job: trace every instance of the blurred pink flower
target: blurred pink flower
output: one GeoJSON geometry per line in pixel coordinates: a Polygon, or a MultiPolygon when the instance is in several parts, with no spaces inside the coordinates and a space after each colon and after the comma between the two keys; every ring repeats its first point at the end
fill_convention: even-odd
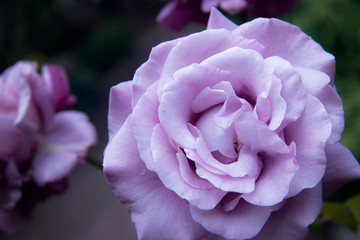
{"type": "Polygon", "coordinates": [[[96,132],[94,127],[89,121],[87,115],[81,112],[69,110],[61,111],[67,107],[73,107],[76,102],[75,97],[71,95],[66,74],[61,67],[53,65],[43,65],[41,76],[37,72],[37,66],[35,62],[21,61],[4,71],[0,78],[0,207],[0,230],[10,233],[20,230],[26,225],[27,218],[37,201],[43,200],[51,194],[64,192],[66,185],[66,177],[77,164],[84,162],[88,148],[96,142],[96,132]]]}
{"type": "Polygon", "coordinates": [[[162,9],[157,18],[157,21],[167,27],[176,31],[180,31],[189,21],[194,21],[206,24],[210,11],[212,7],[217,7],[222,9],[229,14],[239,14],[245,12],[258,17],[275,17],[290,11],[295,7],[299,0],[169,0],[169,3],[162,9]]]}
{"type": "Polygon", "coordinates": [[[306,235],[308,225],[316,219],[322,206],[322,199],[343,183],[360,177],[360,167],[350,151],[339,142],[344,126],[342,102],[334,86],[335,59],[297,27],[277,19],[259,19],[237,26],[213,8],[207,30],[161,44],[153,48],[148,61],[137,70],[133,80],[117,84],[111,89],[108,122],[110,139],[104,155],[104,174],[115,195],[130,211],[139,239],[200,239],[204,237],[234,239],[262,239],[273,240],[301,239],[306,235]]]}

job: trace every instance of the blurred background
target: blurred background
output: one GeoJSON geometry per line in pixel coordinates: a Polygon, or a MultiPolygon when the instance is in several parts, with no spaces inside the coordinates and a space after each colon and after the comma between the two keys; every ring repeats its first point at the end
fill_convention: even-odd
{"type": "MultiPolygon", "coordinates": [[[[77,109],[86,112],[97,128],[99,137],[99,144],[91,150],[90,155],[101,164],[103,151],[107,143],[107,114],[108,96],[110,87],[122,81],[131,80],[137,68],[147,59],[152,47],[161,42],[206,29],[204,25],[194,23],[189,25],[180,33],[175,33],[157,24],[155,20],[157,14],[166,2],[154,0],[0,0],[0,72],[22,59],[35,60],[41,64],[46,63],[60,64],[66,69],[72,89],[72,93],[78,97],[77,109]]],[[[48,201],[37,206],[30,224],[23,232],[13,235],[0,234],[0,239],[9,240],[57,240],[74,239],[78,240],[113,239],[136,240],[135,229],[126,210],[119,204],[106,183],[101,169],[89,164],[77,167],[71,175],[69,189],[64,195],[51,197],[48,201]]],[[[337,58],[337,68],[335,82],[344,104],[346,124],[342,142],[360,159],[360,76],[360,0],[300,0],[299,4],[293,12],[280,17],[298,26],[337,58]]],[[[322,216],[310,227],[311,233],[307,239],[326,239],[331,240],[350,239],[360,239],[359,229],[360,217],[360,198],[355,196],[360,193],[360,180],[346,185],[327,199],[322,216]]],[[[240,23],[236,17],[231,18],[240,23]]]]}

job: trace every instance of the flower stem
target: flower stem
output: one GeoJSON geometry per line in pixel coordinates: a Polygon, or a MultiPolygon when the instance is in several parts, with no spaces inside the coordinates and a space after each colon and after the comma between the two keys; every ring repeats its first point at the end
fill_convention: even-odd
{"type": "Polygon", "coordinates": [[[86,161],[87,162],[97,168],[102,170],[103,168],[102,163],[98,161],[98,160],[89,156],[87,156],[86,161]]]}

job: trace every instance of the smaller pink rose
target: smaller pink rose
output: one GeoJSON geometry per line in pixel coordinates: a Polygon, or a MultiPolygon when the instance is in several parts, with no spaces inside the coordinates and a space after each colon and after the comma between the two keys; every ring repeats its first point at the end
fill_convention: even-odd
{"type": "Polygon", "coordinates": [[[37,66],[35,62],[21,61],[6,70],[0,77],[0,206],[0,230],[10,233],[18,231],[24,227],[32,209],[38,202],[53,194],[64,192],[66,185],[66,178],[76,165],[83,162],[89,147],[95,144],[97,136],[94,126],[90,123],[86,114],[76,111],[63,109],[75,105],[76,101],[75,97],[71,95],[66,73],[61,67],[54,65],[43,65],[41,76],[37,71],[37,66]]]}
{"type": "Polygon", "coordinates": [[[167,27],[176,31],[180,31],[186,24],[192,21],[199,22],[205,24],[207,21],[211,8],[215,7],[219,8],[232,15],[244,13],[245,12],[251,15],[259,17],[275,17],[290,11],[295,7],[299,0],[170,0],[168,4],[162,9],[157,18],[157,21],[167,27]]]}

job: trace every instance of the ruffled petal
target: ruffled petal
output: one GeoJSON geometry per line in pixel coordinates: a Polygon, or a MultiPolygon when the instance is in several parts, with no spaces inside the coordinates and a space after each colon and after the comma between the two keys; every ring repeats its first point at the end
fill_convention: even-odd
{"type": "Polygon", "coordinates": [[[291,183],[289,196],[293,196],[299,193],[305,188],[311,188],[315,187],[324,175],[327,161],[325,153],[325,144],[331,132],[331,123],[327,113],[320,101],[311,95],[307,95],[307,99],[304,111],[300,118],[296,121],[288,125],[284,130],[284,137],[287,142],[295,142],[297,151],[296,155],[296,159],[299,165],[299,169],[291,183]]]}
{"type": "Polygon", "coordinates": [[[315,220],[319,214],[322,206],[321,189],[321,184],[319,184],[315,187],[310,189],[305,189],[298,195],[292,198],[286,200],[284,204],[280,210],[273,212],[265,225],[261,231],[260,234],[255,237],[254,240],[274,240],[285,239],[300,240],[304,239],[308,231],[307,226],[315,220]]]}
{"type": "MultiPolygon", "coordinates": [[[[187,171],[186,170],[184,165],[188,165],[188,160],[181,151],[180,149],[174,149],[171,145],[170,147],[169,139],[159,123],[154,129],[152,140],[152,150],[154,157],[154,161],[156,169],[156,172],[163,183],[167,188],[172,190],[181,197],[189,201],[189,203],[201,209],[211,209],[215,207],[226,193],[214,187],[212,184],[205,180],[198,177],[194,171],[187,171]],[[187,174],[182,176],[181,169],[185,170],[187,174]]],[[[189,170],[190,170],[190,166],[188,166],[189,170]]]]}
{"type": "Polygon", "coordinates": [[[233,32],[249,39],[255,39],[266,48],[263,54],[264,58],[272,56],[279,56],[289,61],[294,66],[309,68],[326,73],[333,82],[335,71],[335,60],[332,55],[324,51],[322,47],[303,32],[298,27],[277,19],[270,19],[259,18],[241,25],[233,32]]]}
{"type": "Polygon", "coordinates": [[[207,67],[197,64],[193,64],[176,72],[173,80],[167,82],[167,83],[164,87],[159,108],[159,118],[161,123],[169,137],[175,141],[180,146],[184,148],[192,148],[195,144],[195,138],[189,130],[187,124],[192,121],[193,114],[191,108],[191,104],[196,96],[205,88],[208,86],[212,86],[223,80],[231,80],[234,78],[228,72],[222,71],[211,67],[207,67]]]}
{"type": "MultiPolygon", "coordinates": [[[[302,81],[301,77],[288,61],[280,57],[276,56],[272,56],[265,59],[265,63],[273,68],[273,73],[276,77],[280,79],[281,83],[281,89],[280,96],[284,99],[286,106],[283,108],[286,109],[284,118],[282,120],[281,125],[275,131],[279,131],[283,128],[289,123],[294,121],[298,119],[302,113],[304,109],[306,100],[306,92],[302,85],[302,81]]],[[[271,105],[274,106],[274,104],[271,105]]]]}
{"type": "Polygon", "coordinates": [[[242,197],[247,201],[255,205],[260,206],[272,206],[281,202],[287,195],[289,191],[289,187],[292,180],[298,169],[298,165],[296,161],[295,155],[296,153],[295,144],[291,144],[291,148],[289,154],[279,154],[273,157],[268,157],[263,160],[263,167],[260,175],[256,182],[255,190],[250,193],[245,193],[242,197]]]}
{"type": "MultiPolygon", "coordinates": [[[[224,29],[210,29],[208,30],[190,35],[185,38],[181,38],[171,50],[163,66],[162,79],[167,79],[168,77],[172,77],[175,72],[180,69],[195,63],[200,63],[206,59],[216,54],[224,51],[232,47],[236,46],[248,49],[253,49],[261,53],[264,47],[255,40],[250,40],[238,35],[234,34],[228,30],[224,29]]],[[[160,83],[160,89],[163,87],[160,83]]]]}
{"type": "Polygon", "coordinates": [[[250,103],[254,104],[258,95],[263,94],[267,95],[270,90],[272,79],[272,69],[266,66],[260,53],[251,49],[245,49],[238,47],[231,47],[222,52],[213,55],[201,63],[201,65],[218,68],[224,71],[228,71],[237,78],[237,82],[231,81],[234,89],[238,96],[244,98],[250,103]]]}
{"type": "Polygon", "coordinates": [[[191,214],[194,220],[199,223],[210,232],[217,234],[227,239],[248,239],[253,237],[258,234],[270,216],[271,212],[278,209],[280,206],[278,205],[270,207],[263,207],[257,206],[250,204],[245,201],[240,201],[235,209],[231,211],[224,211],[219,204],[215,209],[211,210],[201,210],[197,208],[190,205],[191,214]]]}

